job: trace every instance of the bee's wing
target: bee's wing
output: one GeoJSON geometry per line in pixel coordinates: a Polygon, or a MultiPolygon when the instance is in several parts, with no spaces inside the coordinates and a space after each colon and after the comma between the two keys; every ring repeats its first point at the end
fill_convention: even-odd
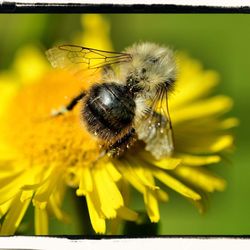
{"type": "Polygon", "coordinates": [[[51,64],[54,68],[67,69],[73,73],[78,75],[87,70],[94,70],[94,72],[106,66],[120,63],[125,62],[129,62],[131,59],[131,55],[126,53],[114,52],[101,50],[74,45],[59,45],[61,46],[54,47],[50,49],[46,52],[47,57],[51,64]]]}
{"type": "Polygon", "coordinates": [[[172,126],[170,117],[168,107],[167,91],[162,88],[156,95],[154,99],[150,105],[150,108],[143,120],[137,127],[136,130],[139,139],[145,141],[146,145],[145,149],[151,152],[153,156],[157,159],[168,156],[172,154],[174,149],[173,134],[172,126]]]}

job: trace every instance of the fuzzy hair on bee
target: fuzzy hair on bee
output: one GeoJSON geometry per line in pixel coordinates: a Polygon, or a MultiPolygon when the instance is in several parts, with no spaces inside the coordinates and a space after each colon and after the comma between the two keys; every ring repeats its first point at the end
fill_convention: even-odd
{"type": "MultiPolygon", "coordinates": [[[[88,130],[99,142],[105,152],[115,157],[122,154],[138,140],[144,141],[146,145],[145,149],[149,151],[154,157],[158,159],[169,156],[173,153],[174,148],[172,128],[168,107],[168,95],[173,88],[176,77],[176,67],[174,51],[167,47],[148,42],[134,43],[133,45],[122,52],[115,52],[105,51],[74,45],[62,45],[51,49],[47,51],[48,58],[54,67],[67,68],[73,68],[75,64],[82,70],[100,69],[102,73],[101,82],[94,82],[91,88],[87,91],[74,98],[74,104],[70,103],[66,106],[66,110],[70,110],[80,101],[82,106],[81,113],[81,117],[88,130]]],[[[57,115],[63,114],[59,110],[57,115]]]]}
{"type": "MultiPolygon", "coordinates": [[[[132,60],[129,64],[125,64],[122,68],[122,74],[130,77],[138,81],[138,84],[146,91],[142,94],[147,94],[152,93],[152,96],[156,90],[157,92],[157,87],[162,84],[167,82],[171,79],[172,83],[176,77],[176,70],[175,59],[173,51],[167,47],[160,46],[156,44],[152,43],[140,43],[132,45],[124,51],[132,56],[132,60]]],[[[171,83],[166,87],[170,88],[172,87],[171,83]]]]}

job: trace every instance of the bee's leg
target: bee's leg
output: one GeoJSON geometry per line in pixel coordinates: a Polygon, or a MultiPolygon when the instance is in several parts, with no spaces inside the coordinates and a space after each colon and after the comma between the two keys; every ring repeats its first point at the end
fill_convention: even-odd
{"type": "Polygon", "coordinates": [[[110,145],[108,147],[106,151],[106,154],[111,157],[117,157],[121,155],[125,150],[130,148],[135,142],[137,138],[136,135],[135,129],[133,128],[131,128],[124,136],[120,138],[110,145]]]}
{"type": "Polygon", "coordinates": [[[86,94],[86,92],[82,91],[80,94],[71,99],[71,101],[65,106],[63,106],[59,109],[53,109],[51,113],[53,117],[56,116],[62,115],[66,113],[67,112],[71,111],[77,104],[86,94]]]}

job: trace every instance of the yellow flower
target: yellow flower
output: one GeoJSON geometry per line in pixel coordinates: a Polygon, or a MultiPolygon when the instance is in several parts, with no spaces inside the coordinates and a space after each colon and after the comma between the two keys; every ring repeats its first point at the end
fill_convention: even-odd
{"type": "MultiPolygon", "coordinates": [[[[171,96],[169,106],[174,130],[175,152],[172,157],[159,160],[154,159],[139,142],[132,150],[133,154],[129,149],[121,158],[112,159],[106,156],[97,160],[99,153],[99,146],[92,136],[82,127],[79,114],[80,104],[71,112],[55,118],[49,118],[52,109],[63,105],[83,88],[82,83],[67,72],[56,70],[49,71],[45,66],[43,75],[31,78],[33,83],[20,86],[15,88],[10,84],[0,84],[0,102],[0,216],[4,218],[1,228],[1,234],[13,234],[18,227],[29,205],[33,204],[35,211],[35,234],[48,234],[48,214],[53,214],[59,221],[68,219],[60,208],[66,188],[75,188],[77,196],[85,196],[92,225],[96,233],[106,233],[106,220],[119,218],[133,221],[137,221],[137,213],[129,208],[128,190],[131,186],[142,194],[148,215],[152,223],[160,220],[158,201],[168,201],[167,189],[170,188],[192,201],[202,210],[202,202],[203,192],[223,191],[225,187],[225,181],[209,171],[205,166],[221,161],[219,153],[232,147],[233,138],[228,130],[237,124],[237,120],[233,118],[224,119],[220,117],[232,107],[232,100],[225,96],[207,97],[218,81],[218,76],[214,71],[204,70],[199,62],[190,58],[186,55],[180,54],[178,58],[179,66],[179,75],[175,91],[171,96]]],[[[100,24],[99,19],[95,23],[100,24]]]]}

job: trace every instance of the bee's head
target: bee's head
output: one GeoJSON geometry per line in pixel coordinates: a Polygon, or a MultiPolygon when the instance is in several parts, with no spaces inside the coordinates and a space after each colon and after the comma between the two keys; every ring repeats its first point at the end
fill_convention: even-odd
{"type": "Polygon", "coordinates": [[[141,43],[130,46],[125,52],[131,54],[132,58],[131,62],[124,68],[128,83],[137,85],[137,88],[148,93],[152,93],[156,91],[160,86],[164,85],[167,89],[171,88],[176,77],[176,67],[174,54],[172,50],[168,48],[157,45],[153,43],[141,43]]]}

